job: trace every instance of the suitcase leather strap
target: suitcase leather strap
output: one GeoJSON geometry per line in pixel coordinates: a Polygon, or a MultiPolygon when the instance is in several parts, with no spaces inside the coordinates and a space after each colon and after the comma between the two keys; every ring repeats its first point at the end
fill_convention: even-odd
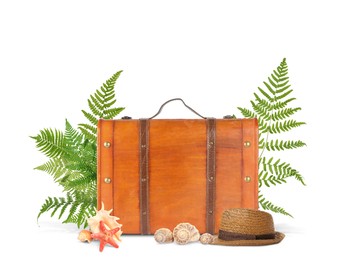
{"type": "Polygon", "coordinates": [[[149,188],[148,190],[149,184],[148,162],[149,160],[149,119],[140,119],[139,124],[140,124],[139,129],[139,152],[140,156],[139,160],[140,164],[139,172],[140,194],[139,199],[140,197],[140,234],[150,234],[149,223],[149,188]]]}
{"type": "Polygon", "coordinates": [[[206,191],[206,232],[213,234],[215,226],[215,208],[216,186],[216,120],[213,118],[207,118],[206,123],[207,121],[207,141],[206,145],[207,149],[206,166],[206,184],[207,182],[206,191]]]}

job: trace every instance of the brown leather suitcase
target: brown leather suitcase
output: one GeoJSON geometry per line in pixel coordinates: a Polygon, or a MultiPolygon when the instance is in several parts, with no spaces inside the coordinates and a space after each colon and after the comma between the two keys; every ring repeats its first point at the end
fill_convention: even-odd
{"type": "Polygon", "coordinates": [[[188,222],[196,226],[200,232],[218,233],[221,215],[224,210],[230,208],[250,208],[257,209],[258,205],[258,128],[256,119],[235,119],[231,118],[219,119],[210,118],[194,119],[153,119],[161,110],[165,104],[174,100],[181,100],[185,106],[195,112],[180,99],[173,99],[164,103],[155,116],[147,119],[98,120],[98,174],[97,178],[98,194],[98,207],[100,208],[103,201],[105,209],[113,209],[112,215],[119,217],[125,234],[152,234],[159,228],[166,227],[172,230],[176,225],[182,222],[188,222]]]}

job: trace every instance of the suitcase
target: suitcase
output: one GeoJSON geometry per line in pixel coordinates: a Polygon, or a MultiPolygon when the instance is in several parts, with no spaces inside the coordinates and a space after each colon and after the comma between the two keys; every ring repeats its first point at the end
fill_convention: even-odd
{"type": "Polygon", "coordinates": [[[258,208],[258,125],[256,119],[235,119],[227,116],[223,119],[207,118],[203,117],[191,108],[181,99],[176,98],[165,102],[154,116],[150,118],[135,120],[128,117],[117,120],[99,120],[97,133],[98,139],[97,204],[99,209],[104,202],[104,209],[113,209],[112,215],[119,217],[125,234],[152,234],[158,229],[164,227],[172,230],[179,223],[188,222],[196,226],[202,234],[206,232],[213,234],[218,232],[222,212],[229,208],[258,208]],[[171,101],[179,101],[203,119],[154,119],[161,111],[164,106],[171,101]]]}

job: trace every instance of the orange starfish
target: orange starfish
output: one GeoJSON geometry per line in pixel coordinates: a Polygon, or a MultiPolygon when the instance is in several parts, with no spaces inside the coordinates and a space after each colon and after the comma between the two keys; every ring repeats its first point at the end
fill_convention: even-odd
{"type": "Polygon", "coordinates": [[[109,244],[116,248],[118,248],[119,247],[117,243],[114,241],[113,237],[120,229],[120,227],[115,228],[111,230],[108,230],[105,226],[104,222],[102,221],[99,222],[100,226],[100,232],[98,233],[91,234],[91,238],[100,240],[100,249],[99,247],[100,252],[102,252],[106,244],[109,244]]]}

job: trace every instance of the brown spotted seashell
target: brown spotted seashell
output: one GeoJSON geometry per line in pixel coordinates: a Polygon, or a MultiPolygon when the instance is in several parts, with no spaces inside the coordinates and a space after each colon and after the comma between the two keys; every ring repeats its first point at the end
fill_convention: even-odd
{"type": "Polygon", "coordinates": [[[173,231],[173,235],[174,241],[178,244],[183,245],[192,242],[198,241],[200,237],[200,234],[197,228],[189,223],[180,223],[175,227],[173,231]]]}
{"type": "Polygon", "coordinates": [[[91,235],[92,233],[88,230],[83,230],[79,233],[78,237],[78,241],[79,240],[82,242],[86,242],[90,243],[92,240],[91,235]]]}
{"type": "Polygon", "coordinates": [[[154,235],[155,241],[159,243],[169,243],[173,242],[173,236],[172,231],[167,228],[161,228],[157,230],[154,235]]]}
{"type": "Polygon", "coordinates": [[[203,244],[212,244],[214,240],[214,236],[209,233],[205,233],[201,235],[199,240],[201,240],[199,241],[203,244]]]}

